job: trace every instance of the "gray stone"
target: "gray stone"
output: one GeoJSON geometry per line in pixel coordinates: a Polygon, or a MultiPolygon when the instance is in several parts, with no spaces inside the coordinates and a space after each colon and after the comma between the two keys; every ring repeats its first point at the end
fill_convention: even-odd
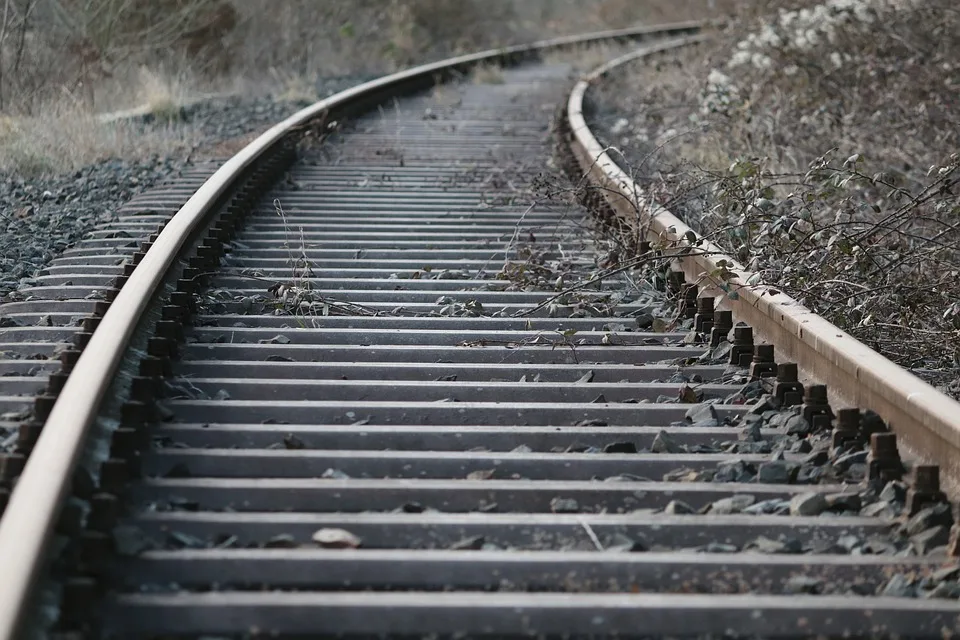
{"type": "Polygon", "coordinates": [[[814,450],[802,460],[803,464],[817,466],[825,464],[829,459],[829,455],[827,451],[821,450],[814,450]]]}
{"type": "Polygon", "coordinates": [[[729,361],[730,354],[732,350],[732,346],[729,342],[723,341],[721,344],[714,348],[710,355],[710,360],[714,362],[723,363],[729,361]]]}
{"type": "Polygon", "coordinates": [[[282,549],[289,549],[298,547],[296,540],[291,534],[279,534],[270,538],[263,544],[263,548],[282,549]]]}
{"type": "Polygon", "coordinates": [[[790,451],[793,453],[797,453],[804,454],[812,452],[812,446],[808,439],[802,439],[794,442],[790,447],[790,451]]]}
{"type": "Polygon", "coordinates": [[[802,543],[798,540],[792,538],[785,540],[774,540],[764,536],[760,536],[749,543],[745,548],[754,550],[761,553],[770,554],[797,554],[803,551],[802,543]]]}
{"type": "Polygon", "coordinates": [[[752,479],[754,474],[752,466],[739,459],[718,463],[716,471],[713,477],[713,482],[725,483],[736,482],[746,482],[752,479]]]}
{"type": "Polygon", "coordinates": [[[928,529],[910,537],[910,541],[911,547],[915,550],[918,555],[925,555],[935,548],[945,545],[949,542],[950,532],[950,528],[946,526],[940,525],[928,529]]]}
{"type": "Polygon", "coordinates": [[[953,516],[950,504],[943,503],[930,506],[922,509],[907,521],[904,527],[904,532],[910,537],[934,526],[941,525],[949,528],[953,523],[953,516]]]}
{"type": "Polygon", "coordinates": [[[739,440],[746,442],[759,442],[763,441],[763,438],[760,425],[758,422],[753,422],[748,424],[741,429],[739,435],[739,440]]]}
{"type": "Polygon", "coordinates": [[[323,528],[313,533],[312,540],[319,546],[325,548],[334,548],[338,549],[357,548],[361,546],[361,539],[347,530],[338,528],[323,528]]]}
{"type": "Polygon", "coordinates": [[[863,544],[860,548],[861,553],[872,555],[892,555],[898,552],[897,546],[888,540],[881,537],[872,537],[863,544]]]}
{"type": "Polygon", "coordinates": [[[896,515],[896,509],[888,503],[884,501],[880,501],[867,505],[860,510],[859,514],[868,517],[892,517],[896,515]]]}
{"type": "Polygon", "coordinates": [[[782,515],[789,512],[789,500],[770,499],[758,502],[743,510],[743,513],[754,515],[767,515],[778,514],[782,515]]]}
{"type": "Polygon", "coordinates": [[[866,478],[868,471],[868,467],[866,463],[853,463],[849,467],[843,475],[843,476],[848,482],[857,483],[861,482],[866,478]]]}
{"type": "Polygon", "coordinates": [[[805,493],[794,496],[790,502],[790,514],[794,516],[815,516],[820,514],[828,508],[827,502],[823,495],[818,493],[805,493]]]}
{"type": "Polygon", "coordinates": [[[911,598],[916,597],[916,590],[912,584],[912,580],[901,574],[895,574],[887,583],[882,590],[880,595],[891,597],[900,597],[911,598]]]}
{"type": "Polygon", "coordinates": [[[829,494],[825,496],[826,501],[829,509],[836,511],[844,511],[859,512],[861,509],[861,499],[859,495],[854,493],[844,493],[840,494],[829,494]]]}
{"type": "Polygon", "coordinates": [[[943,582],[936,585],[932,590],[928,591],[923,594],[925,598],[935,599],[950,599],[955,600],[960,598],[960,585],[956,582],[943,582]]]}
{"type": "Polygon", "coordinates": [[[683,467],[666,473],[663,477],[663,481],[668,482],[695,482],[701,480],[701,473],[688,467],[683,467]]]}
{"type": "Polygon", "coordinates": [[[810,424],[801,416],[797,415],[789,418],[785,423],[788,435],[795,435],[803,437],[809,435],[812,431],[810,424]]]}
{"type": "Polygon", "coordinates": [[[708,514],[727,515],[741,512],[752,505],[756,502],[755,496],[747,494],[740,494],[721,499],[714,502],[709,506],[708,514]]]}
{"type": "Polygon", "coordinates": [[[785,592],[791,594],[818,594],[822,591],[823,584],[822,580],[808,576],[796,575],[789,578],[784,585],[785,592]]]}
{"type": "Polygon", "coordinates": [[[902,504],[906,499],[907,487],[903,482],[897,481],[891,481],[884,487],[879,496],[880,500],[888,502],[893,502],[895,501],[902,504]]]}
{"type": "Polygon", "coordinates": [[[660,430],[657,434],[651,446],[651,451],[655,453],[678,453],[682,451],[682,447],[664,430],[660,430]]]}
{"type": "Polygon", "coordinates": [[[759,442],[735,442],[731,452],[734,452],[744,454],[761,454],[770,453],[772,449],[772,444],[768,441],[763,441],[759,442]]]}
{"type": "Polygon", "coordinates": [[[863,544],[863,540],[857,536],[851,534],[847,535],[841,536],[836,540],[836,544],[848,552],[852,551],[863,544]]]}
{"type": "Polygon", "coordinates": [[[633,442],[623,441],[615,442],[604,445],[603,452],[609,454],[636,453],[639,451],[633,442]]]}
{"type": "Polygon", "coordinates": [[[747,414],[761,415],[766,420],[770,419],[768,415],[778,410],[780,405],[772,395],[767,394],[763,396],[748,410],[747,414]]]}
{"type": "Polygon", "coordinates": [[[955,565],[940,569],[932,574],[930,577],[932,582],[937,583],[949,581],[955,581],[960,579],[960,565],[955,565]]]}
{"type": "Polygon", "coordinates": [[[709,403],[702,403],[689,408],[684,417],[695,426],[718,426],[720,422],[720,418],[713,404],[709,403]]]}
{"type": "Polygon", "coordinates": [[[792,471],[796,469],[795,465],[780,461],[763,463],[759,466],[757,476],[757,481],[761,483],[776,484],[789,484],[795,475],[792,471]]]}
{"type": "Polygon", "coordinates": [[[610,537],[604,545],[604,550],[610,552],[642,552],[647,551],[649,547],[645,540],[627,536],[623,534],[617,533],[610,537]]]}
{"type": "Polygon", "coordinates": [[[857,451],[844,454],[838,457],[833,463],[833,467],[839,471],[843,471],[850,467],[853,464],[862,464],[866,462],[868,451],[857,451]]]}
{"type": "Polygon", "coordinates": [[[677,500],[673,500],[668,503],[664,509],[665,514],[675,515],[690,514],[694,513],[695,511],[693,507],[682,501],[677,500]]]}

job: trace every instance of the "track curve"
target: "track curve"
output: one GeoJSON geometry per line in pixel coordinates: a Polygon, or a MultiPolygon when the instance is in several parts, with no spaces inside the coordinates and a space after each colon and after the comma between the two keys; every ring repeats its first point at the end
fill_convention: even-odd
{"type": "MultiPolygon", "coordinates": [[[[699,291],[663,273],[666,256],[641,243],[589,189],[585,209],[541,193],[575,188],[543,174],[556,141],[546,124],[564,97],[569,71],[564,65],[524,64],[484,84],[463,84],[394,101],[379,112],[368,108],[473,63],[526,56],[531,50],[518,48],[439,63],[357,88],[298,114],[220,169],[237,175],[208,181],[140,255],[77,361],[20,477],[0,526],[0,557],[12,576],[0,589],[0,636],[11,637],[23,618],[74,467],[96,467],[91,486],[73,489],[82,500],[67,566],[60,569],[60,629],[114,637],[280,636],[285,637],[607,637],[943,634],[960,631],[955,601],[905,598],[899,580],[917,593],[951,589],[956,568],[944,555],[950,503],[932,487],[930,467],[908,489],[893,435],[870,413],[832,412],[819,385],[802,387],[784,366],[776,383],[767,377],[777,366],[747,328],[703,303],[696,319],[683,308],[699,291]],[[891,523],[905,509],[912,518],[891,534],[891,523]],[[109,435],[91,450],[91,427],[109,435]]],[[[601,165],[589,145],[576,153],[586,171],[601,165]]],[[[638,56],[693,42],[677,40],[643,48],[638,56]]],[[[650,34],[683,35],[696,27],[681,25],[650,34]]],[[[557,160],[578,178],[569,150],[557,160]]],[[[124,241],[104,237],[99,248],[110,251],[124,241]]],[[[568,120],[562,135],[586,133],[568,120]]]]}

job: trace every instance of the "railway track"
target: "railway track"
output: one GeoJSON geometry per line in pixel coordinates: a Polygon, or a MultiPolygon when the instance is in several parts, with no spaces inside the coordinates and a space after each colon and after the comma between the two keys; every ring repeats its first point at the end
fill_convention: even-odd
{"type": "MultiPolygon", "coordinates": [[[[960,585],[948,538],[954,518],[934,466],[899,457],[897,439],[873,408],[912,438],[920,427],[899,422],[866,396],[859,408],[829,407],[825,386],[799,384],[795,360],[810,368],[803,335],[789,337],[789,309],[780,313],[779,329],[721,293],[698,275],[720,258],[687,245],[682,223],[660,214],[641,221],[651,235],[636,236],[636,191],[594,144],[581,117],[584,82],[569,95],[569,67],[527,59],[487,84],[459,81],[420,93],[451,65],[432,65],[336,96],[278,126],[216,172],[201,166],[179,185],[132,203],[127,215],[63,255],[21,300],[0,308],[8,328],[2,330],[7,447],[2,476],[13,487],[0,527],[0,628],[4,637],[54,630],[83,637],[491,637],[950,636],[960,631],[960,585]],[[603,190],[575,188],[584,172],[603,190]]],[[[926,393],[919,421],[943,436],[956,406],[899,377],[899,392],[926,393]]],[[[647,32],[668,39],[644,46],[636,56],[690,43],[694,24],[647,32]]],[[[813,374],[852,394],[835,370],[813,366],[813,374]]],[[[451,66],[461,73],[492,55],[461,58],[451,66]]],[[[819,358],[838,349],[827,343],[809,346],[819,358]]],[[[504,55],[511,63],[531,52],[519,48],[504,55]]]]}

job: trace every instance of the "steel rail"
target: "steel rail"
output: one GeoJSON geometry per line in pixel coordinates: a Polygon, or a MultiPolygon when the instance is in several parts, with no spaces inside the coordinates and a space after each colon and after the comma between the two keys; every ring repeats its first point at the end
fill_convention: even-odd
{"type": "MultiPolygon", "coordinates": [[[[673,213],[656,203],[606,151],[590,129],[584,117],[584,99],[590,87],[625,64],[652,53],[650,48],[611,60],[580,81],[571,93],[566,109],[573,154],[591,182],[601,188],[604,198],[614,211],[628,223],[636,223],[638,215],[650,241],[665,240],[672,245],[688,281],[696,282],[741,320],[751,325],[756,333],[776,346],[786,360],[794,361],[819,382],[836,391],[839,400],[876,411],[897,432],[905,436],[905,444],[923,458],[941,466],[950,489],[957,490],[960,480],[960,404],[916,377],[772,286],[749,284],[752,274],[715,244],[700,237],[673,213]],[[709,274],[733,271],[734,277],[722,280],[709,274]],[[727,292],[734,290],[738,295],[732,298],[727,292]]],[[[653,47],[663,51],[703,40],[701,35],[653,47]]]]}
{"type": "Polygon", "coordinates": [[[137,325],[167,273],[191,237],[202,228],[220,198],[232,190],[246,171],[294,132],[321,118],[335,119],[393,96],[428,86],[439,77],[449,77],[485,62],[511,63],[550,49],[621,39],[690,34],[699,30],[703,23],[697,21],[650,27],[627,29],[560,38],[461,56],[396,73],[352,88],[311,105],[269,129],[228,161],[196,191],[165,227],[110,306],[73,369],[47,419],[38,440],[11,495],[0,525],[0,562],[5,574],[0,584],[0,638],[10,640],[17,637],[43,567],[50,537],[91,428],[137,325]]]}

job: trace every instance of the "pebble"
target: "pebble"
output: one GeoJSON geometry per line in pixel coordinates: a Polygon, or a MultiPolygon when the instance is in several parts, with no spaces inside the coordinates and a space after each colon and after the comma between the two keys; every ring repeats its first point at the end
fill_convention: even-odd
{"type": "Polygon", "coordinates": [[[833,463],[833,467],[839,471],[844,471],[854,464],[862,464],[866,462],[868,451],[859,451],[845,454],[837,458],[833,463]]]}
{"type": "Polygon", "coordinates": [[[680,453],[683,449],[666,431],[661,429],[657,434],[651,446],[651,451],[655,453],[680,453]]]}
{"type": "Polygon", "coordinates": [[[950,504],[943,503],[924,508],[919,511],[906,522],[903,528],[906,535],[911,536],[918,534],[934,526],[941,525],[949,528],[953,523],[953,516],[950,504]]]}
{"type": "Polygon", "coordinates": [[[790,515],[797,516],[816,516],[820,514],[828,508],[828,504],[824,496],[818,493],[805,493],[794,496],[790,502],[790,515]]]}
{"type": "Polygon", "coordinates": [[[714,407],[712,403],[703,403],[690,408],[685,415],[686,420],[699,427],[719,426],[720,422],[719,415],[714,407]]]}
{"type": "Polygon", "coordinates": [[[879,499],[889,503],[896,502],[901,504],[905,502],[906,498],[907,488],[903,482],[897,481],[891,481],[884,487],[879,496],[879,499]]]}
{"type": "Polygon", "coordinates": [[[643,552],[649,550],[649,546],[645,540],[633,538],[619,533],[610,537],[604,546],[604,550],[610,552],[643,552]]]}
{"type": "Polygon", "coordinates": [[[938,525],[910,537],[910,546],[920,555],[925,555],[937,547],[945,545],[949,542],[950,534],[950,527],[941,525],[938,525]]]}
{"type": "Polygon", "coordinates": [[[294,537],[289,534],[279,534],[272,537],[263,544],[263,548],[296,548],[298,545],[294,537]]]}
{"type": "Polygon", "coordinates": [[[614,442],[604,446],[603,451],[605,453],[611,454],[620,453],[637,453],[638,450],[635,444],[631,442],[614,442]]]}
{"type": "Polygon", "coordinates": [[[951,599],[955,600],[960,598],[960,585],[956,582],[944,582],[935,586],[932,590],[928,591],[923,594],[925,598],[936,598],[951,599]]]}
{"type": "Polygon", "coordinates": [[[795,554],[802,553],[803,549],[802,543],[798,540],[793,538],[789,538],[785,540],[774,540],[764,536],[760,536],[746,545],[746,549],[751,549],[761,553],[772,554],[795,554]]]}
{"type": "Polygon", "coordinates": [[[812,431],[811,425],[802,416],[796,415],[790,417],[785,423],[786,431],[788,435],[795,435],[803,437],[809,435],[812,431]]]}
{"type": "Polygon", "coordinates": [[[761,431],[760,423],[756,421],[752,421],[741,429],[739,435],[740,440],[746,443],[756,443],[764,441],[761,431]]]}
{"type": "Polygon", "coordinates": [[[758,502],[744,509],[743,513],[754,515],[771,515],[775,514],[782,515],[788,513],[790,504],[788,500],[772,499],[758,502]]]}
{"type": "Polygon", "coordinates": [[[793,594],[818,594],[822,591],[823,584],[822,580],[808,576],[796,575],[788,579],[784,586],[786,593],[793,594]]]}
{"type": "Polygon", "coordinates": [[[886,596],[911,598],[917,595],[916,590],[912,585],[912,580],[901,574],[895,574],[887,583],[881,591],[881,595],[886,596]]]}
{"type": "Polygon", "coordinates": [[[755,473],[755,469],[752,465],[741,460],[733,460],[719,463],[716,472],[713,477],[713,482],[719,482],[723,483],[732,482],[747,482],[753,479],[755,473]]]}
{"type": "Polygon", "coordinates": [[[664,511],[665,514],[674,515],[680,515],[691,514],[695,512],[692,506],[682,501],[676,500],[672,500],[665,506],[664,511]]]}
{"type": "Polygon", "coordinates": [[[762,463],[758,469],[757,478],[757,482],[763,483],[780,484],[789,484],[796,475],[797,466],[781,461],[762,463]]]}
{"type": "Polygon", "coordinates": [[[344,549],[351,548],[359,548],[361,545],[361,539],[345,529],[335,528],[324,528],[317,531],[312,535],[312,539],[315,543],[324,548],[344,549]]]}
{"type": "Polygon", "coordinates": [[[673,470],[664,474],[663,481],[668,482],[695,482],[699,480],[701,476],[697,471],[690,468],[685,467],[673,470]]]}
{"type": "Polygon", "coordinates": [[[741,512],[752,505],[756,502],[755,496],[746,494],[732,496],[715,501],[709,507],[708,514],[727,515],[741,512]]]}
{"type": "Polygon", "coordinates": [[[829,494],[825,496],[826,501],[829,509],[836,511],[843,511],[860,512],[861,508],[861,499],[858,494],[848,493],[843,494],[829,494]]]}
{"type": "Polygon", "coordinates": [[[577,501],[571,498],[558,498],[551,499],[550,506],[552,513],[579,513],[580,507],[577,501]]]}
{"type": "Polygon", "coordinates": [[[772,444],[768,441],[762,441],[760,442],[738,442],[733,444],[730,452],[734,452],[742,454],[761,454],[770,453],[772,450],[772,444]]]}

